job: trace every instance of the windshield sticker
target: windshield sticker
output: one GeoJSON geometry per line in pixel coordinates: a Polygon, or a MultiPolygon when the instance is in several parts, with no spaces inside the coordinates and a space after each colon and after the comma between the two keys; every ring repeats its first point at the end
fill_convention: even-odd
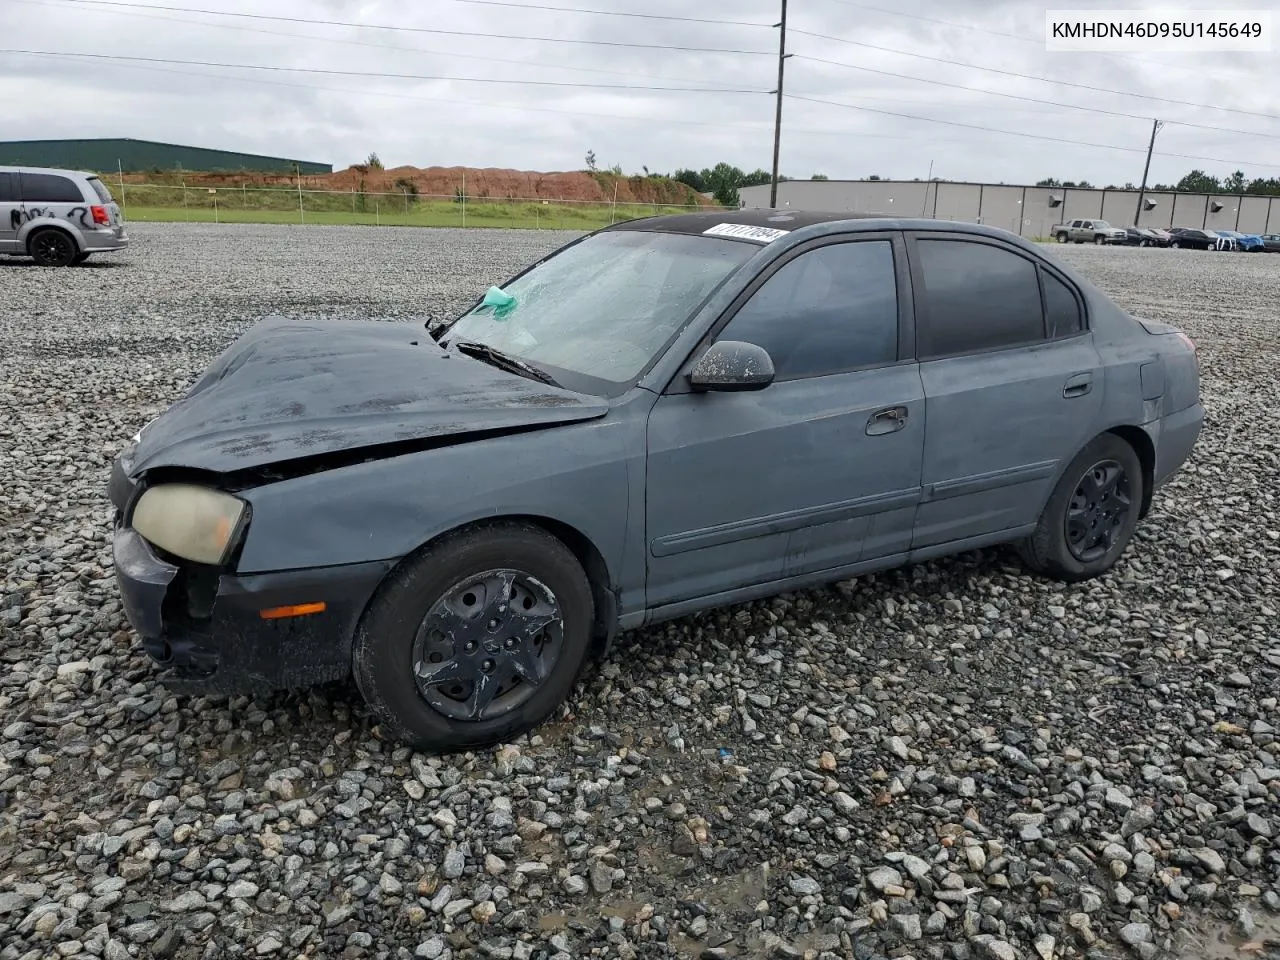
{"type": "Polygon", "coordinates": [[[764,243],[768,243],[788,234],[788,230],[744,224],[736,224],[722,223],[704,231],[704,235],[719,236],[759,241],[764,243]]]}

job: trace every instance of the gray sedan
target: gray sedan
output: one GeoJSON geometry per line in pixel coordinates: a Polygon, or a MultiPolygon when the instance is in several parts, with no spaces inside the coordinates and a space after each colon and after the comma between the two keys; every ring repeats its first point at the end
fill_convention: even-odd
{"type": "Polygon", "coordinates": [[[112,468],[115,567],[128,618],[175,690],[218,694],[304,685],[352,676],[387,735],[424,750],[467,749],[511,738],[541,723],[571,691],[583,666],[621,631],[701,610],[994,544],[1015,543],[1030,571],[1069,582],[1103,575],[1118,561],[1157,489],[1184,463],[1198,438],[1203,416],[1195,345],[1174,327],[1132,317],[1045,250],[998,229],[954,223],[770,211],[665,216],[619,224],[574,241],[478,299],[462,316],[432,332],[397,324],[263,321],[234,343],[179,401],[129,443],[112,468]]]}

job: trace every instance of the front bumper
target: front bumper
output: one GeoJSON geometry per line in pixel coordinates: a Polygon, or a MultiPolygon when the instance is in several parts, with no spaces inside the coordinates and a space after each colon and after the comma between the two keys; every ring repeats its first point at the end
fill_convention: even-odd
{"type": "Polygon", "coordinates": [[[136,631],[148,656],[163,669],[159,679],[176,692],[224,695],[300,688],[343,678],[350,673],[352,643],[357,624],[375,589],[395,564],[392,560],[309,569],[244,575],[163,558],[125,521],[136,490],[119,460],[113,466],[108,494],[118,510],[113,538],[114,569],[126,617],[136,631]],[[321,613],[277,619],[262,619],[261,610],[317,602],[326,604],[321,613]]]}

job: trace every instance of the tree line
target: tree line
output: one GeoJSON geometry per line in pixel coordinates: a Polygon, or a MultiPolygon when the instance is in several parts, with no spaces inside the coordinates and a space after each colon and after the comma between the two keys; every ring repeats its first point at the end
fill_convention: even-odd
{"type": "MultiPolygon", "coordinates": [[[[645,176],[669,179],[684,184],[699,193],[710,193],[719,205],[738,208],[740,201],[739,188],[769,184],[772,179],[771,172],[761,169],[748,172],[726,162],[720,162],[714,166],[699,170],[680,168],[669,174],[655,174],[650,172],[647,166],[642,168],[645,176]]],[[[601,172],[594,151],[590,149],[586,155],[586,171],[592,173],[601,172]]],[[[606,171],[617,175],[622,175],[621,167],[615,166],[606,171]]],[[[818,173],[811,176],[813,180],[829,180],[826,175],[818,173]]],[[[794,179],[780,174],[779,182],[794,179]]]]}
{"type": "MultiPolygon", "coordinates": [[[[1213,194],[1248,194],[1270,196],[1280,196],[1280,178],[1258,178],[1248,179],[1243,172],[1238,170],[1228,176],[1220,178],[1211,175],[1202,170],[1194,169],[1174,184],[1158,183],[1147,187],[1148,192],[1179,192],[1213,194]]],[[[1076,181],[1061,181],[1055,178],[1047,178],[1036,182],[1037,187],[1093,189],[1099,189],[1086,180],[1076,181]]],[[[1139,186],[1127,181],[1123,186],[1111,184],[1102,189],[1113,190],[1138,190],[1139,186]]]]}

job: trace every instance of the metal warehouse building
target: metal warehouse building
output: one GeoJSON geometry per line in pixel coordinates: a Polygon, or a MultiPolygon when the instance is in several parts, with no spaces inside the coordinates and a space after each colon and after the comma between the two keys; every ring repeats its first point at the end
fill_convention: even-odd
{"type": "MultiPolygon", "coordinates": [[[[1048,237],[1052,225],[1075,218],[1100,218],[1120,227],[1134,224],[1139,191],[987,184],[966,182],[837,180],[821,181],[789,180],[778,183],[777,206],[812,210],[875,213],[906,217],[924,217],[989,224],[1029,238],[1048,237]]],[[[1260,233],[1280,232],[1280,198],[1266,196],[1146,192],[1139,225],[1159,227],[1178,226],[1260,233]]],[[[740,188],[739,195],[747,208],[763,208],[769,205],[769,185],[740,188]]]]}
{"type": "Polygon", "coordinates": [[[101,172],[117,171],[180,170],[195,172],[237,172],[321,174],[332,172],[332,164],[314,162],[142,140],[124,139],[100,139],[0,141],[0,164],[53,167],[101,172]]]}

